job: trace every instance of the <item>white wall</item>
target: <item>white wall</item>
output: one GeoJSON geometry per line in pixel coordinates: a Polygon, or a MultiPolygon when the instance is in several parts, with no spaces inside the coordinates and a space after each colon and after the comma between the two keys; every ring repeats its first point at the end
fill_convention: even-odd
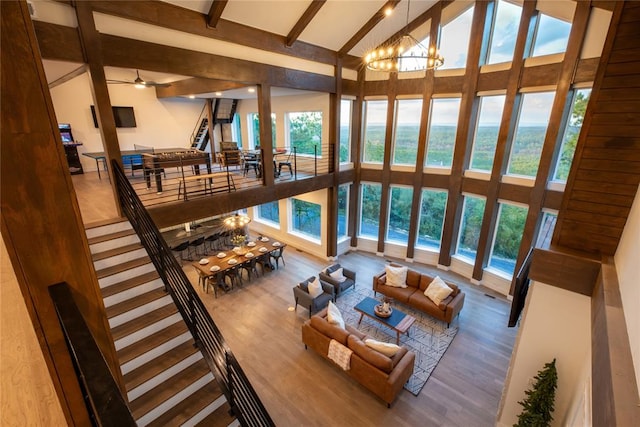
{"type": "MultiPolygon", "coordinates": [[[[152,146],[156,148],[181,147],[190,148],[190,138],[204,105],[204,100],[181,98],[157,99],[153,88],[137,89],[132,85],[108,85],[111,106],[133,106],[137,127],[133,128],[117,128],[117,134],[121,150],[134,149],[134,144],[152,146]]],[[[99,130],[94,127],[90,106],[95,104],[91,93],[88,76],[86,73],[50,90],[58,123],[71,123],[74,139],[84,144],[77,148],[85,171],[93,171],[97,168],[94,160],[82,155],[82,153],[104,151],[99,130]]]]}
{"type": "Polygon", "coordinates": [[[637,384],[640,390],[640,261],[640,185],[636,196],[615,255],[615,260],[627,329],[629,337],[637,384]]]}
{"type": "Polygon", "coordinates": [[[574,420],[578,404],[576,394],[590,382],[588,377],[591,367],[591,339],[590,298],[585,296],[539,282],[532,282],[529,291],[510,365],[498,417],[498,426],[512,426],[523,408],[517,402],[526,398],[525,391],[530,388],[530,380],[549,362],[555,358],[558,375],[553,426],[563,425],[574,420]]]}

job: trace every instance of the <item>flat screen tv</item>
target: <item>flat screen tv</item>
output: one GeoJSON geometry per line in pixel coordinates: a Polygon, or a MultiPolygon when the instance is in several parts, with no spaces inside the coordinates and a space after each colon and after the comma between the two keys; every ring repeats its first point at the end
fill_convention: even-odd
{"type": "MultiPolygon", "coordinates": [[[[112,109],[115,121],[116,127],[121,128],[129,128],[136,127],[136,122],[133,107],[123,106],[112,106],[112,109]]],[[[95,127],[98,128],[98,123],[94,105],[91,105],[91,111],[95,127]]]]}
{"type": "Polygon", "coordinates": [[[61,135],[61,139],[63,143],[70,143],[74,142],[70,124],[64,123],[60,123],[58,124],[60,135],[61,135]]]}

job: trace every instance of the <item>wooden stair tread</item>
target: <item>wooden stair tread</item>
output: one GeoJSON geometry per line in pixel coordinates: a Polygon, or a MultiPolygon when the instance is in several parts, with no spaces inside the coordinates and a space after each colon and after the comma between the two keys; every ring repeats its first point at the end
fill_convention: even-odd
{"type": "Polygon", "coordinates": [[[236,418],[230,414],[231,407],[229,403],[226,402],[210,414],[195,426],[200,427],[225,427],[231,424],[236,418]]]}
{"type": "Polygon", "coordinates": [[[137,342],[117,351],[118,358],[121,365],[122,365],[159,346],[183,334],[189,330],[184,322],[177,322],[169,326],[153,334],[152,334],[137,342]]]}
{"type": "Polygon", "coordinates": [[[179,427],[221,396],[222,392],[215,381],[212,381],[170,409],[147,426],[152,427],[179,427]]]}
{"type": "Polygon", "coordinates": [[[156,288],[144,293],[137,295],[134,297],[121,302],[106,308],[106,314],[109,319],[137,308],[154,301],[169,295],[163,288],[156,288]]]}
{"type": "Polygon", "coordinates": [[[109,219],[101,220],[100,220],[88,223],[84,225],[85,229],[86,230],[119,223],[126,222],[129,220],[125,217],[117,217],[109,219]]]}
{"type": "Polygon", "coordinates": [[[173,348],[167,352],[144,364],[123,376],[125,383],[126,389],[130,391],[154,377],[174,365],[191,356],[199,351],[193,340],[189,340],[173,348]]]}
{"type": "Polygon", "coordinates": [[[137,250],[143,248],[142,244],[139,242],[123,246],[122,246],[98,253],[92,254],[92,258],[93,262],[98,261],[119,255],[137,250]]]}
{"type": "Polygon", "coordinates": [[[147,264],[151,263],[151,259],[147,256],[128,261],[96,271],[96,274],[99,279],[113,275],[134,268],[147,264]]]}
{"type": "Polygon", "coordinates": [[[199,379],[210,373],[208,366],[205,361],[202,359],[176,374],[153,389],[130,402],[130,409],[136,421],[149,412],[199,379]]]}
{"type": "Polygon", "coordinates": [[[123,281],[100,289],[103,297],[104,298],[108,297],[127,290],[158,279],[160,277],[158,272],[154,270],[132,278],[123,281]]]}
{"type": "Polygon", "coordinates": [[[178,312],[176,305],[172,303],[165,306],[161,307],[116,327],[111,330],[114,341],[115,341],[153,324],[178,312]]]}
{"type": "Polygon", "coordinates": [[[90,245],[116,239],[123,237],[126,237],[132,235],[136,235],[135,230],[131,229],[127,229],[129,230],[125,230],[107,234],[93,237],[88,239],[89,246],[90,245]]]}

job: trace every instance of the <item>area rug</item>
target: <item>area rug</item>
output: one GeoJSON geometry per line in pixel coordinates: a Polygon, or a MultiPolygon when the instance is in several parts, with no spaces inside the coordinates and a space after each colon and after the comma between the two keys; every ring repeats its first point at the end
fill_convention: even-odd
{"type": "MultiPolygon", "coordinates": [[[[448,328],[446,323],[402,304],[393,302],[391,306],[398,309],[407,314],[413,316],[416,320],[409,330],[409,336],[403,333],[400,337],[400,345],[404,345],[415,352],[416,356],[413,374],[404,386],[406,390],[417,396],[425,385],[432,372],[453,340],[458,330],[457,317],[448,328]]],[[[360,318],[360,313],[353,309],[365,297],[374,297],[372,289],[356,288],[355,290],[346,292],[338,298],[336,303],[346,323],[356,327],[360,318]]],[[[396,332],[382,324],[374,320],[364,316],[358,329],[369,336],[380,341],[396,343],[396,332]]],[[[378,299],[382,296],[378,293],[378,299]]]]}

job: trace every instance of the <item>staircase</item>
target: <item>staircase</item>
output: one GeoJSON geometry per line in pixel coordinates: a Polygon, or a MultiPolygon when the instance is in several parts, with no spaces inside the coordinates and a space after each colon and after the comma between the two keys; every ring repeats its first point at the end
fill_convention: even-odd
{"type": "Polygon", "coordinates": [[[92,256],[125,384],[130,410],[139,426],[234,426],[240,423],[229,413],[230,407],[201,354],[170,295],[164,291],[163,283],[129,222],[124,218],[88,224],[86,230],[92,256]]]}
{"type": "Polygon", "coordinates": [[[206,148],[209,141],[209,131],[208,118],[204,117],[201,121],[198,129],[194,132],[192,141],[191,146],[192,149],[197,149],[204,152],[206,148]]]}

